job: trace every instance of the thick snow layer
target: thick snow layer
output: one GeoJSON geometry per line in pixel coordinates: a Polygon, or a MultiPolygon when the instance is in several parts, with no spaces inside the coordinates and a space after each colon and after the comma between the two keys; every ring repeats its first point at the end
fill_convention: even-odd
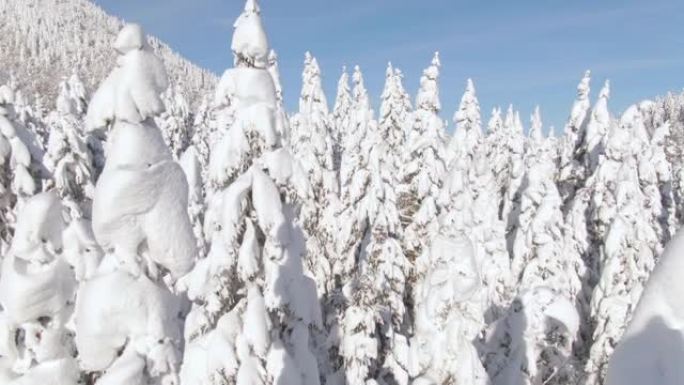
{"type": "Polygon", "coordinates": [[[75,279],[69,265],[60,257],[44,264],[34,265],[11,254],[3,260],[2,273],[0,280],[0,303],[5,310],[8,317],[16,324],[36,320],[41,317],[54,318],[72,300],[75,289],[75,279]]]}
{"type": "Polygon", "coordinates": [[[31,262],[50,262],[42,259],[46,256],[62,249],[62,232],[65,226],[62,210],[62,204],[54,191],[37,195],[29,200],[22,209],[16,226],[15,235],[12,245],[12,253],[19,258],[31,262]]]}
{"type": "Polygon", "coordinates": [[[215,98],[217,103],[228,101],[228,104],[237,109],[263,103],[271,107],[275,108],[277,104],[273,79],[269,72],[261,69],[247,68],[234,68],[225,71],[216,89],[215,98]]]}
{"type": "Polygon", "coordinates": [[[170,342],[179,343],[181,339],[181,326],[178,314],[180,305],[179,300],[166,290],[143,275],[135,278],[123,271],[114,271],[94,278],[82,284],[78,291],[75,319],[76,339],[81,365],[85,370],[94,371],[104,370],[112,364],[122,349],[128,345],[134,346],[139,354],[151,354],[158,345],[170,342]]]}
{"type": "Polygon", "coordinates": [[[684,358],[684,303],[681,294],[684,289],[681,277],[684,272],[684,261],[681,256],[684,251],[684,232],[680,231],[668,246],[648,281],[629,325],[611,358],[606,381],[606,385],[636,385],[648,384],[671,385],[680,384],[684,375],[684,367],[680,364],[684,358]]]}
{"type": "Polygon", "coordinates": [[[158,129],[149,123],[132,124],[125,122],[116,122],[107,148],[110,155],[97,184],[93,208],[93,228],[98,243],[108,252],[114,252],[132,273],[142,268],[137,263],[138,253],[142,253],[141,257],[157,264],[170,272],[172,278],[177,279],[189,271],[193,264],[196,252],[196,243],[187,211],[188,184],[183,170],[171,157],[158,129]]]}
{"type": "Polygon", "coordinates": [[[123,55],[118,58],[116,66],[94,94],[89,106],[86,120],[86,124],[89,129],[96,129],[104,127],[115,120],[137,123],[160,113],[165,109],[160,95],[167,87],[167,75],[163,64],[146,45],[139,42],[142,32],[137,26],[129,25],[122,30],[115,44],[115,48],[121,51],[123,55]]]}

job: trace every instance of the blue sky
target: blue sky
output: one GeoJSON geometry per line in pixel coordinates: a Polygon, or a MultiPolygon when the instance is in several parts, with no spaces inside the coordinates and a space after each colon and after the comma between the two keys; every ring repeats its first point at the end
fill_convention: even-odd
{"type": "MultiPolygon", "coordinates": [[[[361,65],[376,109],[388,60],[404,71],[406,88],[414,96],[422,69],[428,65],[434,51],[439,50],[442,59],[441,94],[444,119],[450,119],[458,104],[468,76],[474,79],[485,123],[493,106],[513,104],[520,110],[526,126],[534,105],[540,104],[546,128],[554,124],[561,131],[574,99],[576,84],[586,68],[593,71],[592,98],[596,96],[604,80],[611,79],[612,87],[611,111],[617,115],[633,102],[684,89],[684,1],[680,0],[516,0],[432,0],[261,0],[262,13],[272,47],[278,52],[286,103],[291,110],[296,108],[300,88],[303,57],[307,49],[317,57],[322,68],[326,93],[331,107],[342,66],[361,65]]],[[[231,65],[230,42],[233,22],[243,7],[243,0],[95,0],[105,10],[126,20],[141,23],[148,33],[156,35],[192,61],[219,74],[231,65]]]]}

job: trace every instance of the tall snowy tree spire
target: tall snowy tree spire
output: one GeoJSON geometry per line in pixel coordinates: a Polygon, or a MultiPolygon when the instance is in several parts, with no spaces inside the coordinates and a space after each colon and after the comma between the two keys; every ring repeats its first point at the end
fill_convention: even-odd
{"type": "Polygon", "coordinates": [[[534,111],[531,117],[531,122],[530,129],[528,135],[533,142],[538,143],[543,140],[543,135],[542,131],[543,125],[541,116],[540,107],[536,106],[534,111]]]}
{"type": "Polygon", "coordinates": [[[80,286],[76,306],[76,342],[83,371],[103,374],[99,383],[122,383],[133,377],[143,384],[177,381],[182,346],[181,325],[177,319],[180,309],[180,301],[171,291],[176,282],[192,268],[196,255],[196,244],[188,215],[188,185],[182,169],[173,159],[152,117],[164,109],[159,95],[165,90],[167,77],[163,64],[152,52],[140,27],[126,24],[113,44],[119,54],[117,65],[95,93],[87,114],[92,129],[111,124],[112,128],[107,145],[107,160],[96,187],[93,203],[93,229],[95,238],[105,251],[105,256],[96,275],[80,286]]]}
{"type": "Polygon", "coordinates": [[[416,100],[416,110],[413,114],[411,127],[407,139],[407,144],[403,159],[403,168],[401,172],[401,185],[400,206],[402,221],[407,230],[404,240],[408,255],[410,260],[414,260],[420,253],[427,240],[426,235],[429,231],[428,226],[438,214],[437,199],[447,167],[445,143],[444,123],[438,114],[440,110],[438,79],[439,73],[439,57],[436,53],[430,66],[424,70],[416,100]]]}
{"type": "Polygon", "coordinates": [[[608,109],[608,101],[610,97],[610,81],[607,79],[599,94],[599,97],[591,113],[587,126],[583,144],[586,148],[587,154],[585,161],[586,172],[591,173],[597,167],[600,157],[604,151],[603,143],[610,127],[612,118],[608,109]]]}
{"type": "Polygon", "coordinates": [[[480,109],[479,102],[477,98],[474,85],[472,79],[468,79],[465,91],[463,95],[458,109],[454,115],[453,119],[455,126],[455,131],[448,148],[448,155],[450,163],[455,158],[459,156],[472,156],[482,136],[480,109]]]}
{"type": "Polygon", "coordinates": [[[320,377],[317,358],[312,353],[318,350],[312,336],[323,325],[314,281],[306,275],[302,262],[305,252],[304,235],[295,220],[303,202],[311,198],[311,191],[306,172],[284,147],[279,128],[285,118],[279,111],[275,85],[272,76],[262,62],[268,54],[266,40],[254,2],[247,0],[245,12],[238,18],[234,35],[235,67],[225,72],[216,90],[217,100],[228,100],[234,115],[221,140],[213,146],[210,167],[216,190],[210,197],[203,231],[211,242],[209,252],[179,286],[187,291],[194,305],[185,323],[186,349],[180,375],[182,385],[203,384],[289,384],[318,385],[320,377]],[[253,28],[258,28],[258,33],[247,33],[253,28]]]}
{"type": "Polygon", "coordinates": [[[559,181],[559,189],[563,198],[565,208],[574,196],[575,191],[583,185],[587,176],[584,167],[586,152],[582,145],[586,132],[586,126],[589,120],[591,108],[589,97],[590,90],[591,72],[587,70],[577,87],[577,96],[572,108],[570,116],[564,130],[564,136],[561,145],[561,159],[559,181]]]}

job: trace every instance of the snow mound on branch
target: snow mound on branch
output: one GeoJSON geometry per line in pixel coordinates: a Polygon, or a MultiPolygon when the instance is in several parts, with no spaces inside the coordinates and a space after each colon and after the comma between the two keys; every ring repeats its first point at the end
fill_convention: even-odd
{"type": "Polygon", "coordinates": [[[82,368],[91,371],[103,370],[109,367],[127,344],[134,346],[139,352],[148,354],[169,340],[179,342],[181,337],[178,325],[179,300],[166,290],[143,276],[136,279],[121,270],[91,279],[79,288],[76,306],[75,322],[77,329],[76,340],[82,368]]]}
{"type": "Polygon", "coordinates": [[[49,252],[53,252],[62,248],[62,234],[65,224],[62,215],[62,206],[60,201],[56,194],[51,192],[37,195],[29,200],[23,208],[15,230],[15,235],[12,246],[12,253],[27,261],[41,260],[49,252]]]}

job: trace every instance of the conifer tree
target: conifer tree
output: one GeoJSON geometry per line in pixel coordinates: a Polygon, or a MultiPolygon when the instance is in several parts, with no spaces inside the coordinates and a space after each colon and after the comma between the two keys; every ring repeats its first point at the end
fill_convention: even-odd
{"type": "Polygon", "coordinates": [[[414,260],[420,253],[426,239],[426,235],[431,231],[428,226],[438,214],[437,199],[446,171],[447,161],[445,142],[444,123],[438,115],[441,108],[437,79],[439,75],[440,61],[436,52],[431,64],[423,73],[416,101],[415,110],[412,117],[412,125],[409,131],[406,148],[403,158],[404,167],[401,172],[401,190],[399,201],[402,223],[406,229],[404,243],[409,259],[414,260]]]}
{"type": "Polygon", "coordinates": [[[311,335],[313,329],[321,326],[321,317],[314,280],[304,275],[302,260],[305,248],[300,230],[293,224],[297,210],[297,199],[306,198],[310,188],[305,174],[282,144],[278,129],[280,116],[273,76],[267,70],[269,49],[268,42],[261,20],[259,4],[253,0],[247,0],[243,13],[236,20],[232,43],[235,67],[225,72],[217,88],[216,97],[232,106],[234,114],[232,124],[222,127],[223,137],[212,149],[210,178],[216,192],[210,197],[205,222],[205,236],[210,240],[209,253],[181,283],[194,303],[185,325],[186,348],[181,373],[181,384],[319,384],[319,372],[311,335]]]}
{"type": "Polygon", "coordinates": [[[87,278],[79,287],[75,311],[76,344],[81,368],[94,383],[101,384],[136,382],[140,384],[177,383],[182,346],[181,300],[175,293],[175,283],[193,267],[196,251],[196,244],[187,212],[188,187],[182,169],[174,160],[153,119],[165,108],[159,95],[167,88],[167,77],[163,64],[152,52],[140,27],[132,23],[123,27],[113,45],[119,55],[116,66],[94,94],[87,112],[86,123],[90,128],[111,128],[107,146],[107,159],[95,189],[92,222],[95,238],[106,254],[97,268],[97,273],[87,278]]]}
{"type": "Polygon", "coordinates": [[[78,99],[74,99],[68,82],[62,82],[60,86],[61,90],[57,100],[57,109],[48,116],[47,123],[50,128],[48,143],[43,161],[47,170],[52,174],[52,179],[46,184],[47,188],[54,187],[64,202],[66,206],[70,208],[72,216],[77,217],[85,216],[90,218],[90,212],[94,191],[94,164],[93,157],[88,147],[84,128],[78,117],[78,99]]]}

